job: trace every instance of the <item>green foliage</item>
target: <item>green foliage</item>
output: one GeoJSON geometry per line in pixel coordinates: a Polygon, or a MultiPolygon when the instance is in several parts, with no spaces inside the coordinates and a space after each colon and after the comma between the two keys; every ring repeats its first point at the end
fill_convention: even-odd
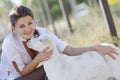
{"type": "Polygon", "coordinates": [[[25,5],[29,4],[28,3],[28,0],[22,0],[22,4],[25,5]]]}
{"type": "Polygon", "coordinates": [[[2,4],[1,7],[5,8],[6,11],[8,11],[13,7],[13,3],[9,0],[0,0],[0,4],[2,4]]]}
{"type": "Polygon", "coordinates": [[[84,1],[85,0],[76,0],[77,5],[78,4],[84,1]]]}
{"type": "Polygon", "coordinates": [[[34,14],[36,23],[39,24],[43,25],[41,24],[43,24],[42,17],[43,16],[42,12],[41,1],[40,0],[36,0],[32,2],[31,8],[34,14]]]}
{"type": "Polygon", "coordinates": [[[6,24],[7,20],[8,22],[8,18],[9,10],[13,7],[13,3],[9,0],[0,0],[0,22],[1,20],[0,24],[6,24]]]}
{"type": "MultiPolygon", "coordinates": [[[[44,22],[42,19],[43,16],[45,16],[47,20],[45,21],[48,21],[48,18],[46,14],[45,7],[44,2],[43,4],[44,0],[34,0],[33,2],[32,0],[32,4],[31,7],[36,17],[40,19],[37,20],[38,23],[43,24],[44,22]],[[44,14],[41,13],[45,12],[44,13],[44,14]]],[[[53,18],[53,20],[57,20],[62,18],[63,17],[62,10],[61,11],[59,0],[47,0],[49,4],[51,14],[53,18]]],[[[72,13],[71,12],[71,7],[69,1],[70,0],[64,0],[65,4],[68,14],[72,13]]],[[[23,4],[26,5],[28,4],[28,0],[23,0],[23,4]]],[[[79,3],[83,1],[84,0],[76,0],[77,3],[79,3]]]]}
{"type": "MultiPolygon", "coordinates": [[[[50,5],[50,9],[53,16],[54,14],[54,19],[56,20],[62,17],[63,16],[61,10],[59,2],[59,0],[48,0],[50,5]]],[[[70,0],[64,0],[67,11],[70,15],[71,12],[71,7],[69,1],[70,0]]],[[[78,4],[84,1],[85,0],[76,0],[77,4],[78,4]]]]}
{"type": "Polygon", "coordinates": [[[62,14],[61,11],[59,3],[59,0],[48,0],[50,8],[51,14],[54,15],[53,17],[55,20],[60,18],[62,14]]]}
{"type": "Polygon", "coordinates": [[[114,15],[118,15],[116,16],[120,17],[120,8],[119,10],[120,6],[120,3],[116,3],[118,4],[113,5],[111,9],[111,10],[113,14],[114,15]]]}

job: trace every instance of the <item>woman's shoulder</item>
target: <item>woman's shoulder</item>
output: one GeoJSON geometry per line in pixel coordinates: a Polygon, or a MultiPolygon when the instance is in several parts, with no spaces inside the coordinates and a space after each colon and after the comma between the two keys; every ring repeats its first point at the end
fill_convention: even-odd
{"type": "Polygon", "coordinates": [[[7,35],[3,41],[4,42],[6,42],[11,41],[12,35],[11,33],[7,35]]]}
{"type": "Polygon", "coordinates": [[[7,35],[3,41],[2,46],[8,45],[6,46],[11,45],[12,45],[12,43],[13,39],[12,41],[13,36],[11,32],[9,35],[7,35]]]}

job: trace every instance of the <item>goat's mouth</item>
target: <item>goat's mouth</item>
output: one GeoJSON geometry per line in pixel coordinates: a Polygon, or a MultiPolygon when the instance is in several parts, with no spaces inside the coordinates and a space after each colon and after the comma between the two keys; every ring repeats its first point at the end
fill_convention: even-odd
{"type": "Polygon", "coordinates": [[[30,49],[31,45],[29,41],[28,40],[27,45],[30,49]]]}

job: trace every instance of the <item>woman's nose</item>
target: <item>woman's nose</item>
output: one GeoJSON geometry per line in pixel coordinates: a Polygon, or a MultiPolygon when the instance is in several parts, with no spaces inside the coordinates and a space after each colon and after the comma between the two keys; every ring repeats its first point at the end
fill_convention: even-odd
{"type": "Polygon", "coordinates": [[[26,31],[30,31],[30,27],[28,26],[26,26],[25,29],[26,31]]]}

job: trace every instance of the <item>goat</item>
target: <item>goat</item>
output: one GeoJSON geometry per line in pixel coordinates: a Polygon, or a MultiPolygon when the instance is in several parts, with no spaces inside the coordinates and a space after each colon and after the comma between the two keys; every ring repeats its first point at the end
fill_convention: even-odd
{"type": "Polygon", "coordinates": [[[98,52],[94,51],[84,52],[83,54],[76,56],[70,56],[63,54],[59,53],[58,51],[55,43],[49,35],[48,33],[44,33],[39,36],[39,37],[29,40],[27,44],[29,48],[31,48],[37,51],[41,51],[43,49],[48,46],[50,46],[51,49],[53,49],[53,53],[50,59],[42,63],[44,67],[46,74],[49,80],[120,80],[120,76],[119,78],[120,72],[120,56],[118,56],[117,60],[113,60],[108,56],[106,55],[105,57],[101,56],[98,52]]]}

